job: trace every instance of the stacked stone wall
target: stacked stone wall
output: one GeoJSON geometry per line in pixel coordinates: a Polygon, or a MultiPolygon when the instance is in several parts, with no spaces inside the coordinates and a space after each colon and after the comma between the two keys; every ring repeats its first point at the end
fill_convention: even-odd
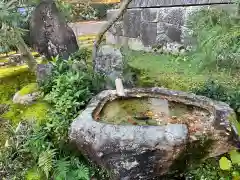
{"type": "MultiPolygon", "coordinates": [[[[131,49],[138,50],[149,50],[155,47],[163,46],[167,49],[172,49],[181,47],[182,45],[186,47],[190,46],[194,43],[194,39],[190,37],[192,33],[187,27],[187,23],[192,14],[204,8],[206,9],[211,8],[221,8],[233,12],[236,5],[232,4],[231,0],[134,0],[129,6],[126,12],[120,20],[116,23],[113,26],[107,33],[107,43],[113,44],[124,45],[128,45],[131,49]]],[[[118,9],[108,10],[108,19],[115,15],[119,11],[118,9]]]]}

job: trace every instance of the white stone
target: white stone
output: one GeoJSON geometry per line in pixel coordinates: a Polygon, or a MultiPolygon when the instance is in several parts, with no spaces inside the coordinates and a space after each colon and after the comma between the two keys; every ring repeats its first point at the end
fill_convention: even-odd
{"type": "Polygon", "coordinates": [[[41,95],[41,93],[39,92],[34,92],[30,94],[22,95],[21,96],[19,92],[18,92],[14,95],[13,99],[13,103],[18,104],[23,104],[25,105],[30,104],[37,100],[41,95]]]}

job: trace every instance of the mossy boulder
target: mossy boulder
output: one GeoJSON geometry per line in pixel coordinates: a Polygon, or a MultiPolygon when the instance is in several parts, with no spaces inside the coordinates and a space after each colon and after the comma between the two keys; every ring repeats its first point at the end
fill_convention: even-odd
{"type": "Polygon", "coordinates": [[[19,67],[14,67],[0,68],[0,102],[3,103],[9,101],[13,97],[15,93],[21,89],[23,87],[30,83],[35,82],[36,79],[34,74],[30,72],[27,66],[17,66],[19,67]]]}
{"type": "Polygon", "coordinates": [[[41,93],[42,92],[38,91],[38,87],[37,83],[32,83],[25,86],[19,91],[14,95],[13,100],[14,103],[23,104],[31,104],[41,97],[41,93]]]}
{"type": "Polygon", "coordinates": [[[34,92],[37,92],[38,91],[38,87],[37,83],[31,83],[25,86],[19,91],[19,95],[23,95],[21,96],[25,95],[30,94],[34,92]]]}

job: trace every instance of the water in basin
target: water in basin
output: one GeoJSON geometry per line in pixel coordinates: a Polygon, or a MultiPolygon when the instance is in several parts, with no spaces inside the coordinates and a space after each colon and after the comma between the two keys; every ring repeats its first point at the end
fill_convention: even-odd
{"type": "Polygon", "coordinates": [[[144,126],[149,125],[158,126],[156,125],[177,124],[187,124],[191,131],[204,131],[204,125],[208,120],[209,112],[203,109],[196,107],[174,102],[169,101],[164,99],[156,98],[133,98],[127,99],[114,100],[107,103],[106,104],[101,111],[99,116],[94,118],[105,123],[128,125],[126,124],[137,125],[142,125],[144,126]]]}

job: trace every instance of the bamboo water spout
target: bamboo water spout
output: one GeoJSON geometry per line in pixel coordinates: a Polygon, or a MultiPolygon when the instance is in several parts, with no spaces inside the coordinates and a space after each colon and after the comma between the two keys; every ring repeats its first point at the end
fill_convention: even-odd
{"type": "Polygon", "coordinates": [[[125,94],[123,84],[121,79],[119,78],[118,77],[115,81],[115,85],[117,94],[119,96],[125,96],[125,94]]]}

